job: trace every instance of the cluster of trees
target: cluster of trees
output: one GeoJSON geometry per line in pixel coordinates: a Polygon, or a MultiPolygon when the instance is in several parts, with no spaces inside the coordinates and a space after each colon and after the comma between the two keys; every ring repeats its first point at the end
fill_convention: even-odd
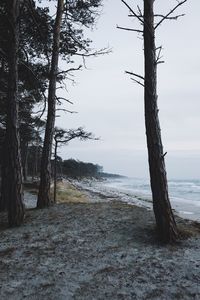
{"type": "MultiPolygon", "coordinates": [[[[92,138],[91,133],[86,133],[79,129],[72,132],[55,131],[56,105],[61,104],[62,100],[71,103],[68,99],[62,98],[57,95],[57,90],[73,71],[79,70],[81,66],[74,65],[74,56],[87,56],[101,54],[105,49],[93,53],[90,47],[91,41],[84,36],[84,27],[88,28],[93,25],[98,14],[98,10],[101,4],[101,0],[49,0],[50,4],[44,0],[1,0],[0,7],[0,131],[1,171],[1,187],[0,210],[7,209],[10,226],[20,225],[24,218],[23,190],[22,186],[23,178],[27,177],[27,172],[31,169],[33,174],[40,173],[40,181],[37,205],[38,209],[51,205],[50,192],[52,146],[55,141],[54,166],[56,175],[57,148],[59,144],[67,143],[74,137],[85,139],[92,138]],[[60,69],[59,58],[65,61],[69,68],[65,70],[60,69]],[[43,109],[35,113],[35,107],[43,104],[43,109]],[[46,111],[46,120],[40,119],[46,111]]],[[[166,20],[175,20],[182,15],[172,15],[180,5],[184,4],[188,0],[178,1],[175,7],[165,15],[154,14],[154,0],[144,0],[144,12],[140,8],[133,10],[126,1],[121,0],[129,10],[129,16],[138,20],[142,28],[120,28],[142,34],[144,39],[144,53],[145,71],[144,76],[131,72],[126,72],[132,75],[132,79],[144,87],[145,113],[145,120],[153,205],[159,237],[166,242],[175,241],[179,235],[172,211],[168,195],[167,180],[162,142],[158,115],[157,96],[157,65],[162,62],[160,58],[162,47],[157,47],[155,41],[155,30],[166,20]],[[154,22],[154,17],[158,18],[158,21],[154,22]]],[[[67,168],[71,168],[71,173],[79,172],[79,168],[90,174],[97,172],[100,167],[71,160],[63,163],[64,172],[68,172],[67,168]]]]}
{"type": "Polygon", "coordinates": [[[59,173],[65,176],[75,178],[88,177],[92,177],[99,178],[101,175],[103,168],[103,167],[97,164],[83,162],[78,160],[70,159],[69,160],[59,161],[59,166],[58,164],[59,169],[58,173],[59,173]]]}
{"type": "Polygon", "coordinates": [[[105,50],[95,51],[91,50],[91,40],[84,37],[84,29],[93,25],[101,5],[101,0],[76,0],[72,1],[58,0],[46,1],[40,0],[36,1],[32,0],[1,0],[0,7],[0,136],[1,166],[1,187],[0,210],[8,210],[8,219],[10,226],[20,225],[24,218],[23,189],[23,177],[26,178],[28,170],[32,169],[32,174],[40,173],[40,182],[37,207],[45,207],[51,205],[50,192],[51,168],[51,160],[56,113],[56,107],[63,101],[71,102],[67,99],[58,97],[57,91],[73,71],[79,70],[82,66],[76,66],[74,62],[74,56],[83,56],[97,55],[105,50]],[[59,58],[65,60],[68,70],[62,70],[59,63],[59,58]]]}

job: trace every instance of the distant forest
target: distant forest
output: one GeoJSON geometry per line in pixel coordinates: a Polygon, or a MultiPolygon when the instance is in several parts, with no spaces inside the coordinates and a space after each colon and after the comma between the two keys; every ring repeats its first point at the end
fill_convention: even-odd
{"type": "Polygon", "coordinates": [[[100,178],[118,178],[123,177],[120,175],[111,173],[107,173],[103,172],[103,167],[97,164],[89,163],[84,162],[72,159],[61,161],[57,164],[60,165],[60,174],[64,176],[75,178],[83,178],[81,177],[95,178],[99,179],[100,178]]]}
{"type": "MultiPolygon", "coordinates": [[[[61,157],[57,157],[57,176],[60,180],[63,177],[79,178],[86,177],[93,177],[97,178],[103,175],[103,167],[97,164],[95,164],[88,162],[83,162],[78,160],[72,159],[64,160],[63,161],[61,157]]],[[[37,150],[36,151],[35,147],[30,147],[28,156],[27,161],[25,176],[26,181],[29,179],[35,180],[39,178],[40,173],[38,167],[39,165],[40,167],[41,155],[41,149],[37,150]],[[35,155],[37,153],[38,157],[36,159],[35,155]]],[[[54,175],[54,168],[55,160],[51,160],[51,162],[52,178],[54,175]]]]}
{"type": "MultiPolygon", "coordinates": [[[[57,179],[68,178],[74,178],[79,179],[87,177],[88,178],[110,178],[108,177],[116,178],[121,177],[121,175],[103,172],[103,166],[89,162],[85,162],[78,160],[72,158],[64,161],[61,157],[57,157],[57,160],[51,160],[52,178],[54,175],[54,166],[56,161],[57,167],[57,179]]],[[[25,181],[31,181],[38,180],[40,173],[38,167],[41,161],[41,149],[36,149],[32,146],[33,147],[29,147],[28,158],[27,156],[24,174],[25,181]],[[37,158],[36,156],[37,153],[37,158]]]]}

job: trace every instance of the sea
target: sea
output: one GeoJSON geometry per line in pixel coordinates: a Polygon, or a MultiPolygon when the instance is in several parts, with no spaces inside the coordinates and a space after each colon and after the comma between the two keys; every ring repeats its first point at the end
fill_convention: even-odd
{"type": "MultiPolygon", "coordinates": [[[[168,181],[168,187],[170,199],[172,207],[180,216],[184,218],[189,219],[200,221],[200,179],[186,179],[184,180],[172,179],[168,181]]],[[[126,195],[125,199],[127,199],[129,203],[133,202],[134,204],[137,198],[137,205],[145,206],[151,208],[152,206],[152,200],[151,193],[150,184],[148,179],[131,178],[125,177],[122,177],[114,179],[112,178],[107,179],[104,183],[105,188],[111,189],[117,191],[122,194],[126,195]]]]}

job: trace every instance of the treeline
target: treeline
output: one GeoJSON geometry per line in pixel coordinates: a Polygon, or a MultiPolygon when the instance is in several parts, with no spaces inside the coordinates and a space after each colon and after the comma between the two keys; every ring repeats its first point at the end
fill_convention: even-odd
{"type": "MultiPolygon", "coordinates": [[[[103,167],[97,164],[94,164],[89,162],[85,162],[78,160],[72,159],[64,160],[63,161],[61,157],[57,157],[57,160],[53,159],[51,161],[51,177],[53,178],[55,174],[54,173],[54,168],[56,162],[57,166],[57,170],[56,179],[60,179],[64,177],[76,178],[91,177],[89,178],[95,177],[93,178],[106,177],[110,175],[106,173],[103,173],[103,167]]],[[[40,175],[39,168],[41,161],[41,154],[42,150],[40,146],[37,150],[35,147],[30,147],[28,151],[28,155],[26,167],[25,172],[26,178],[27,179],[23,182],[38,181],[39,175],[40,175]]]]}
{"type": "Polygon", "coordinates": [[[78,161],[80,160],[68,159],[70,160],[59,161],[58,166],[59,168],[58,173],[63,176],[75,178],[89,177],[93,177],[98,178],[100,177],[103,169],[103,167],[97,164],[90,163],[86,162],[78,161]]]}
{"type": "MultiPolygon", "coordinates": [[[[78,178],[78,179],[86,177],[93,178],[119,178],[124,177],[117,174],[107,173],[103,172],[103,166],[89,162],[85,162],[78,160],[72,158],[64,161],[61,157],[57,156],[55,161],[55,158],[51,160],[51,175],[52,179],[55,175],[54,172],[55,168],[54,167],[56,163],[57,167],[57,171],[56,178],[59,179],[64,178],[62,177],[78,178]]],[[[27,151],[27,155],[24,166],[23,165],[24,182],[37,181],[39,177],[40,173],[40,168],[42,151],[42,147],[39,145],[37,146],[33,145],[28,147],[27,151]]]]}
{"type": "MultiPolygon", "coordinates": [[[[58,161],[59,169],[58,175],[63,176],[75,178],[81,178],[86,177],[99,179],[106,178],[111,178],[115,179],[124,177],[124,176],[117,174],[103,172],[103,166],[102,166],[88,162],[84,162],[77,160],[72,159],[64,160],[61,159],[58,161]]],[[[52,163],[54,164],[54,160],[52,163]]]]}

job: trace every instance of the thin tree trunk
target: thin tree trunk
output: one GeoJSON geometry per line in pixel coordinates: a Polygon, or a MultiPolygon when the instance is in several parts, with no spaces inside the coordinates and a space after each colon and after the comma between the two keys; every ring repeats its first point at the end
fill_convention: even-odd
{"type": "Polygon", "coordinates": [[[145,120],[147,141],[149,165],[151,183],[151,187],[153,199],[153,205],[156,221],[159,237],[162,241],[167,242],[175,241],[177,239],[178,233],[171,207],[168,194],[168,189],[166,171],[164,159],[163,148],[161,137],[161,132],[159,123],[157,101],[157,69],[156,56],[155,43],[154,20],[153,4],[155,0],[144,0],[144,47],[145,69],[145,120]]]}
{"type": "Polygon", "coordinates": [[[54,27],[53,40],[53,45],[50,76],[48,95],[48,110],[46,128],[42,155],[40,177],[40,183],[38,196],[37,207],[40,208],[48,207],[52,203],[50,197],[51,172],[51,157],[53,137],[55,120],[55,116],[56,102],[55,95],[56,97],[56,83],[58,68],[59,51],[60,39],[60,34],[62,18],[64,5],[64,0],[57,0],[57,13],[54,27]]]}
{"type": "Polygon", "coordinates": [[[8,64],[9,68],[8,81],[7,113],[6,132],[6,147],[8,158],[7,172],[8,172],[6,180],[6,188],[8,208],[8,220],[10,226],[18,226],[23,222],[24,216],[23,192],[22,185],[22,169],[20,149],[18,114],[18,52],[19,32],[18,24],[19,10],[19,0],[10,0],[9,3],[10,38],[10,45],[8,56],[8,64]]]}

